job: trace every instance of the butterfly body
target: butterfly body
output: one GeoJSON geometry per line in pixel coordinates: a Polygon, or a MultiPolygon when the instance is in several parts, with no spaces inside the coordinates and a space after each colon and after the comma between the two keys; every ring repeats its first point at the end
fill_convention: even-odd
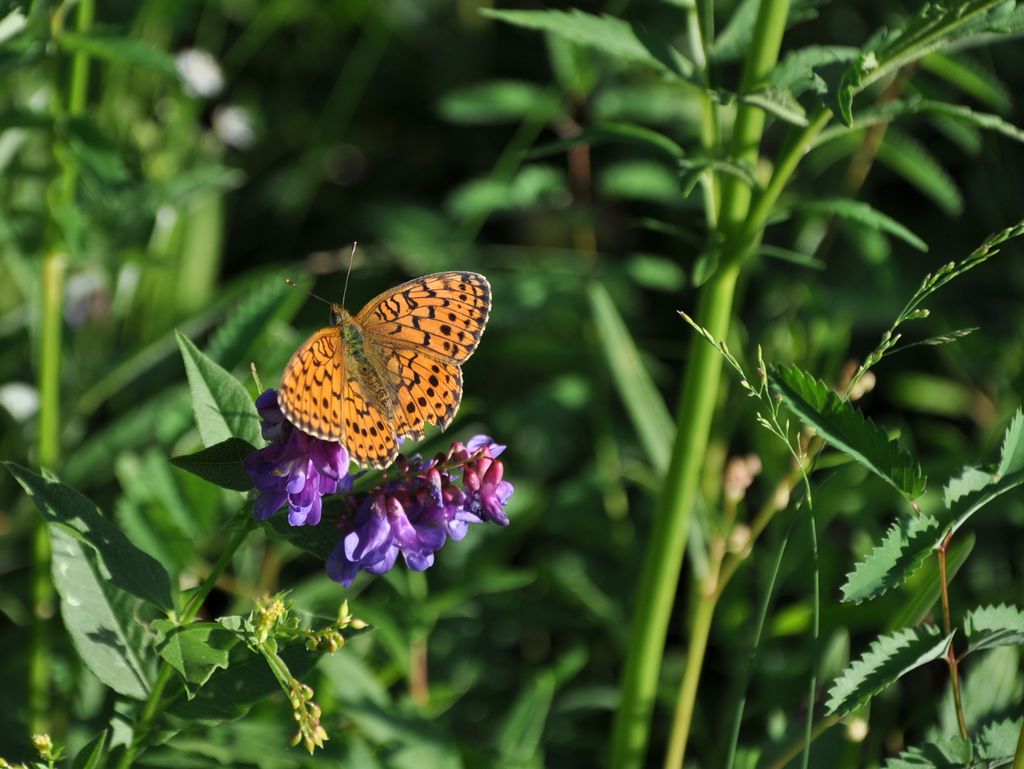
{"type": "Polygon", "coordinates": [[[397,456],[399,437],[422,437],[426,422],[445,429],[453,418],[462,397],[461,364],[474,352],[487,321],[491,300],[489,283],[482,275],[468,272],[443,272],[412,280],[374,298],[354,317],[341,305],[331,304],[332,326],[314,333],[293,356],[285,368],[277,398],[284,414],[296,427],[320,439],[344,443],[352,459],[363,466],[386,467],[397,456]]]}

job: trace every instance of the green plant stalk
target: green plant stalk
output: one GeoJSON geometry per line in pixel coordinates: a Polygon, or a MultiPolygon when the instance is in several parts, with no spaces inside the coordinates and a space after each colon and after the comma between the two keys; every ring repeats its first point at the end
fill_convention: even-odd
{"type": "MultiPolygon", "coordinates": [[[[160,713],[164,691],[173,678],[175,671],[167,662],[162,662],[156,678],[133,730],[132,744],[127,747],[116,765],[116,769],[129,769],[143,751],[143,742],[155,724],[160,713]]],[[[203,582],[190,598],[182,612],[180,622],[184,625],[194,620],[206,598],[212,590],[239,548],[258,524],[252,517],[247,507],[242,512],[246,519],[242,527],[238,529],[203,582]]]]}
{"type": "MultiPolygon", "coordinates": [[[[721,373],[721,356],[702,339],[694,336],[676,414],[677,432],[669,467],[655,513],[654,527],[648,544],[637,597],[630,646],[622,682],[622,698],[613,724],[611,768],[640,767],[645,756],[665,641],[680,574],[704,453],[708,442],[721,373]]],[[[752,47],[743,76],[743,91],[750,91],[765,80],[777,61],[789,6],[788,0],[762,0],[756,21],[752,47]]],[[[701,292],[697,320],[717,338],[727,338],[742,253],[728,254],[701,292]]],[[[730,176],[721,179],[721,208],[718,227],[728,242],[737,234],[749,211],[752,190],[741,181],[730,176]]],[[[764,113],[748,104],[739,105],[731,143],[733,156],[741,160],[756,161],[765,120],[764,113]]],[[[682,735],[683,754],[688,734],[682,735]]]]}
{"type": "MultiPolygon", "coordinates": [[[[947,553],[952,537],[952,530],[944,539],[937,552],[940,577],[940,584],[944,631],[947,637],[952,634],[952,622],[948,590],[947,559],[947,553]]],[[[954,703],[958,726],[961,736],[965,741],[970,739],[963,708],[957,658],[953,650],[953,645],[951,640],[946,655],[950,672],[954,703]]]]}
{"type": "MultiPolygon", "coordinates": [[[[55,132],[51,138],[57,174],[55,185],[51,190],[48,227],[51,241],[41,267],[41,304],[38,385],[40,405],[37,457],[40,468],[56,470],[60,461],[61,400],[60,395],[64,281],[66,270],[66,247],[59,234],[58,210],[74,203],[77,181],[77,170],[74,164],[64,161],[56,150],[58,139],[55,132]]],[[[33,612],[30,653],[28,666],[30,723],[35,732],[46,732],[49,727],[49,644],[48,620],[53,615],[54,593],[50,572],[51,550],[48,529],[43,519],[38,519],[33,532],[32,599],[33,612]]],[[[88,92],[89,55],[81,51],[72,57],[70,82],[67,105],[61,104],[60,59],[53,64],[52,111],[56,121],[66,109],[69,115],[79,115],[84,111],[88,92]]],[[[94,0],[81,0],[77,8],[76,29],[81,33],[87,32],[93,21],[95,8],[94,0]]],[[[52,33],[60,33],[64,20],[64,14],[54,13],[52,33]]]]}

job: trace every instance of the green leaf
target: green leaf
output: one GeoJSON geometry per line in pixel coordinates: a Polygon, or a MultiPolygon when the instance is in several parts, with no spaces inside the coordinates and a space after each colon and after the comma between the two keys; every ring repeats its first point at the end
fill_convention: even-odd
{"type": "Polygon", "coordinates": [[[68,147],[71,152],[71,158],[78,167],[90,173],[105,184],[114,185],[127,181],[130,175],[124,163],[121,150],[90,118],[74,118],[63,123],[63,130],[66,135],[68,147]]]}
{"type": "Polygon", "coordinates": [[[240,640],[236,634],[217,623],[199,622],[182,626],[168,620],[158,620],[151,623],[151,629],[157,633],[156,649],[160,656],[181,675],[190,698],[195,696],[195,692],[209,680],[216,670],[228,668],[230,649],[240,640]]]}
{"type": "Polygon", "coordinates": [[[920,748],[916,746],[908,748],[897,757],[887,759],[884,765],[884,769],[962,769],[972,764],[972,748],[971,743],[958,737],[954,737],[948,740],[923,744],[920,748]]]}
{"type": "Polygon", "coordinates": [[[516,26],[547,32],[574,43],[595,49],[618,61],[643,65],[685,80],[692,75],[693,65],[667,42],[648,29],[611,16],[598,16],[574,9],[569,11],[549,10],[525,11],[509,11],[484,8],[480,11],[484,16],[516,26]]]}
{"type": "Polygon", "coordinates": [[[757,250],[758,254],[788,262],[803,267],[816,270],[824,270],[826,266],[825,262],[810,255],[802,252],[775,246],[761,244],[757,250]]]}
{"type": "Polygon", "coordinates": [[[57,43],[67,51],[87,53],[94,57],[114,63],[130,64],[154,71],[177,79],[179,74],[173,58],[162,50],[136,37],[127,37],[97,32],[93,32],[87,35],[68,32],[63,32],[55,37],[57,43]]]}
{"type": "Polygon", "coordinates": [[[592,282],[589,292],[590,303],[599,340],[615,385],[649,461],[659,475],[667,471],[669,457],[675,433],[674,423],[661,395],[648,373],[632,336],[604,286],[597,282],[592,282]]]}
{"type": "MultiPolygon", "coordinates": [[[[205,723],[216,723],[241,717],[258,701],[281,690],[280,683],[262,656],[253,652],[243,644],[235,644],[228,653],[229,657],[227,669],[217,669],[191,699],[180,697],[173,701],[167,709],[168,713],[187,720],[205,723]]],[[[293,647],[278,651],[293,677],[302,680],[311,672],[323,655],[300,647],[293,647]]]]}
{"type": "Polygon", "coordinates": [[[934,53],[922,58],[920,63],[922,69],[944,80],[980,102],[999,112],[1008,112],[1012,106],[1012,98],[1005,86],[996,75],[985,70],[972,60],[954,57],[939,53],[934,53]]]}
{"type": "Polygon", "coordinates": [[[881,544],[874,548],[851,572],[842,588],[843,601],[858,603],[876,597],[901,584],[918,569],[934,548],[935,532],[939,526],[939,521],[931,516],[910,516],[897,521],[890,527],[881,544]]]}
{"type": "Polygon", "coordinates": [[[153,672],[148,662],[146,632],[137,615],[142,604],[129,593],[114,586],[100,560],[87,544],[60,527],[51,526],[52,572],[55,589],[60,597],[61,616],[79,656],[92,673],[103,683],[121,695],[140,700],[145,699],[150,692],[153,672]]]}
{"type": "Polygon", "coordinates": [[[1024,645],[1024,611],[1006,604],[982,607],[968,611],[963,621],[964,633],[968,643],[968,652],[974,652],[995,647],[1024,645]]]}
{"type": "Polygon", "coordinates": [[[758,107],[786,123],[802,127],[809,124],[805,109],[788,89],[771,87],[743,95],[740,100],[758,107]]]}
{"type": "Polygon", "coordinates": [[[459,124],[484,125],[502,124],[521,121],[527,117],[535,117],[547,122],[562,115],[565,109],[557,95],[551,90],[526,81],[499,80],[477,83],[451,91],[442,97],[438,106],[439,115],[449,122],[459,124]]]}
{"type": "Polygon", "coordinates": [[[997,472],[1000,478],[1024,470],[1024,412],[1019,407],[1005,433],[1001,451],[1000,463],[997,472]]]}
{"type": "Polygon", "coordinates": [[[230,438],[224,441],[189,455],[185,455],[171,458],[172,464],[211,482],[220,487],[244,492],[253,488],[252,481],[245,469],[243,464],[246,457],[257,449],[241,438],[230,438]]]}
{"type": "Polygon", "coordinates": [[[888,439],[886,433],[864,416],[823,382],[793,366],[778,366],[772,375],[772,383],[788,407],[806,424],[812,427],[828,442],[889,483],[909,499],[915,499],[923,494],[925,487],[925,477],[921,468],[908,454],[888,439]]]}
{"type": "Polygon", "coordinates": [[[842,218],[896,237],[921,251],[928,251],[928,246],[923,240],[899,222],[862,201],[846,198],[826,198],[809,200],[798,204],[797,210],[807,213],[842,218]]]}
{"type": "Polygon", "coordinates": [[[260,421],[253,401],[244,388],[231,374],[205,355],[186,337],[179,332],[175,332],[179,347],[185,364],[196,422],[204,445],[208,447],[221,443],[234,436],[255,445],[261,441],[260,421]]]}
{"type": "Polygon", "coordinates": [[[891,128],[886,133],[877,153],[878,160],[928,197],[948,215],[959,215],[963,209],[963,198],[955,182],[938,161],[921,143],[891,128]]]}
{"type": "Polygon", "coordinates": [[[1013,760],[1024,724],[1024,718],[1019,717],[1015,719],[1006,719],[986,724],[977,735],[974,742],[977,758],[984,762],[989,769],[1009,763],[1013,760]]]}
{"type": "Polygon", "coordinates": [[[551,672],[545,671],[531,682],[515,700],[498,735],[498,752],[507,760],[514,763],[520,763],[528,761],[536,756],[540,749],[544,727],[550,711],[556,687],[555,677],[551,672]]]}
{"type": "Polygon", "coordinates": [[[895,30],[883,30],[874,36],[850,65],[819,69],[828,87],[825,102],[845,125],[853,123],[852,109],[853,96],[874,83],[893,75],[902,68],[936,51],[966,46],[993,33],[1006,32],[1015,4],[992,0],[967,0],[966,2],[924,3],[915,15],[909,17],[895,30]]]}
{"type": "Polygon", "coordinates": [[[105,763],[106,751],[106,742],[109,735],[109,730],[104,730],[79,750],[72,764],[72,769],[102,769],[105,763]]]}
{"type": "Polygon", "coordinates": [[[988,486],[967,498],[967,502],[957,516],[953,523],[948,526],[948,532],[955,532],[975,514],[992,501],[1006,493],[1024,484],[1024,470],[999,479],[997,483],[988,486]]]}
{"type": "Polygon", "coordinates": [[[846,46],[825,46],[813,45],[787,52],[770,74],[769,82],[777,88],[786,89],[797,95],[809,89],[824,90],[824,85],[816,72],[817,68],[833,65],[845,66],[858,55],[859,49],[846,46]]]}
{"type": "Polygon", "coordinates": [[[829,699],[826,706],[828,715],[846,715],[864,704],[877,694],[890,686],[908,672],[941,657],[946,651],[953,635],[943,636],[938,628],[930,625],[914,628],[907,628],[888,636],[881,636],[872,643],[867,653],[848,667],[835,682],[829,692],[829,699]]]}
{"type": "Polygon", "coordinates": [[[120,530],[103,515],[91,501],[67,485],[44,478],[14,463],[5,463],[7,468],[30,497],[52,531],[61,530],[92,552],[101,578],[117,589],[131,594],[165,611],[173,610],[169,576],[160,563],[133,545],[120,530]]]}
{"type": "Polygon", "coordinates": [[[492,176],[473,180],[462,185],[451,194],[447,202],[448,209],[457,216],[464,219],[496,212],[515,212],[545,208],[565,200],[568,195],[568,187],[564,173],[559,169],[544,165],[533,164],[520,169],[511,180],[499,179],[492,176]]]}
{"type": "Polygon", "coordinates": [[[611,143],[629,143],[647,147],[675,158],[681,158],[686,154],[681,146],[663,133],[641,126],[629,123],[606,122],[585,129],[572,138],[538,146],[527,154],[527,158],[537,158],[559,153],[578,146],[594,146],[611,143]]]}
{"type": "Polygon", "coordinates": [[[997,478],[993,473],[974,467],[967,467],[962,470],[960,475],[951,479],[944,488],[944,500],[947,508],[952,508],[953,504],[965,497],[989,486],[996,482],[997,478]]]}
{"type": "Polygon", "coordinates": [[[755,169],[748,163],[731,158],[694,157],[679,160],[680,176],[680,185],[683,197],[688,197],[707,171],[715,171],[733,176],[741,180],[751,188],[757,189],[758,185],[755,169]]]}

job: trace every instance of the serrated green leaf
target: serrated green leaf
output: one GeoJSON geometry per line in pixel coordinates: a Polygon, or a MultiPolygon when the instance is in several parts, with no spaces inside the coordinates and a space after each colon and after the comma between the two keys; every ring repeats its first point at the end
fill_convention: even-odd
{"type": "Polygon", "coordinates": [[[651,30],[611,16],[598,16],[574,9],[569,11],[552,10],[510,11],[484,8],[480,11],[484,16],[516,26],[550,33],[573,43],[596,49],[618,61],[644,65],[682,79],[687,79],[693,74],[693,65],[668,43],[651,30]]]}
{"type": "Polygon", "coordinates": [[[686,154],[680,145],[661,132],[641,126],[628,123],[607,122],[588,127],[572,138],[538,146],[527,154],[527,158],[536,158],[562,152],[577,146],[595,146],[611,143],[625,143],[634,144],[650,148],[674,158],[681,158],[686,154]]]}
{"type": "Polygon", "coordinates": [[[909,229],[894,219],[864,202],[847,198],[827,198],[816,200],[809,200],[798,205],[797,210],[807,213],[829,216],[833,216],[851,221],[896,237],[921,251],[928,251],[928,245],[909,229]]]}
{"type": "Polygon", "coordinates": [[[439,100],[438,111],[443,119],[456,124],[491,125],[518,122],[529,116],[548,122],[563,114],[565,109],[557,95],[551,90],[526,81],[506,80],[497,80],[474,84],[448,92],[439,100]]]}
{"type": "Polygon", "coordinates": [[[962,195],[954,180],[927,148],[916,140],[891,129],[886,133],[877,153],[877,159],[930,199],[949,215],[959,215],[963,209],[963,200],[962,195]]]}
{"type": "Polygon", "coordinates": [[[106,742],[109,735],[109,730],[104,730],[82,747],[76,755],[72,765],[72,769],[102,769],[105,763],[106,751],[106,742]]]}
{"type": "Polygon", "coordinates": [[[240,641],[236,634],[217,623],[197,622],[182,626],[168,620],[155,620],[150,627],[157,634],[156,649],[160,656],[180,674],[190,698],[219,669],[228,668],[230,649],[240,641]]]}
{"type": "Polygon", "coordinates": [[[648,374],[632,336],[607,291],[600,283],[593,282],[589,291],[590,304],[602,349],[608,362],[617,389],[648,459],[659,475],[666,471],[675,433],[674,423],[661,395],[648,374]]]}
{"type": "Polygon", "coordinates": [[[973,39],[983,39],[991,33],[1005,32],[1014,5],[997,0],[968,0],[956,3],[927,3],[895,29],[881,31],[872,38],[850,65],[818,69],[828,87],[824,102],[845,125],[853,125],[852,102],[855,95],[877,81],[890,77],[902,68],[936,51],[969,45],[973,39]]]}
{"type": "Polygon", "coordinates": [[[7,468],[30,497],[52,530],[62,530],[93,552],[101,577],[115,588],[137,597],[164,611],[171,611],[174,607],[168,574],[157,561],[134,546],[116,526],[99,511],[93,502],[65,484],[44,478],[14,463],[5,463],[7,468]]]}
{"type": "Polygon", "coordinates": [[[949,533],[955,532],[975,514],[992,501],[1004,494],[1024,484],[1024,471],[1020,471],[999,479],[996,483],[987,486],[979,492],[969,496],[966,503],[953,522],[948,528],[949,533]]]}
{"type": "Polygon", "coordinates": [[[741,96],[741,101],[758,107],[786,123],[802,127],[807,126],[809,122],[807,116],[806,111],[789,89],[770,87],[741,96]]]}
{"type": "Polygon", "coordinates": [[[997,471],[999,476],[1003,477],[1021,471],[1024,467],[1024,412],[1019,408],[1005,433],[1001,451],[1000,463],[997,471]]]}
{"type": "Polygon", "coordinates": [[[842,588],[843,601],[858,603],[876,597],[901,584],[918,569],[934,548],[935,532],[939,526],[939,521],[931,516],[911,516],[895,522],[887,532],[881,544],[874,548],[851,572],[842,588]]]}
{"type": "Polygon", "coordinates": [[[241,438],[229,438],[229,439],[189,455],[177,456],[170,459],[172,464],[221,487],[238,491],[247,491],[253,488],[252,481],[245,469],[243,464],[246,457],[257,449],[241,438]]]}
{"type": "Polygon", "coordinates": [[[184,361],[191,394],[193,411],[203,444],[209,447],[221,443],[232,437],[240,438],[254,445],[261,441],[260,421],[254,403],[242,385],[228,372],[204,354],[185,336],[176,331],[176,337],[184,361]]]}
{"type": "Polygon", "coordinates": [[[991,485],[996,482],[997,478],[994,473],[973,467],[965,467],[960,474],[949,481],[944,488],[944,500],[947,508],[951,508],[954,503],[967,496],[991,485]]]}
{"type": "Polygon", "coordinates": [[[971,764],[972,752],[971,743],[958,737],[954,737],[948,740],[928,743],[908,748],[897,757],[887,759],[884,765],[884,769],[964,769],[971,764]]]}
{"type": "Polygon", "coordinates": [[[846,46],[823,46],[813,45],[787,52],[770,74],[770,83],[778,88],[786,88],[796,95],[812,88],[820,91],[824,86],[816,72],[816,68],[832,65],[846,66],[859,54],[859,49],[846,46]]]}
{"type": "Polygon", "coordinates": [[[823,382],[793,366],[779,366],[773,373],[771,379],[773,385],[791,411],[820,434],[828,442],[889,483],[909,499],[915,499],[923,494],[925,487],[925,477],[921,468],[908,454],[888,439],[886,433],[864,416],[823,382]]]}
{"type": "Polygon", "coordinates": [[[977,758],[984,762],[983,766],[989,769],[1009,763],[1013,760],[1024,724],[1024,718],[997,720],[985,725],[976,736],[974,742],[977,758]]]}
{"type": "Polygon", "coordinates": [[[843,672],[830,689],[827,710],[828,715],[846,715],[867,702],[874,696],[891,685],[908,672],[942,656],[946,651],[953,635],[943,636],[939,629],[933,626],[923,626],[915,628],[908,628],[887,636],[881,636],[872,643],[867,653],[853,663],[843,672]]]}
{"type": "Polygon", "coordinates": [[[136,37],[127,37],[95,31],[87,35],[69,32],[63,32],[55,37],[57,44],[69,52],[83,52],[100,59],[115,63],[123,63],[142,67],[178,79],[178,71],[173,58],[164,51],[136,37]]]}
{"type": "Polygon", "coordinates": [[[1024,645],[1024,611],[1007,604],[982,607],[967,612],[963,622],[964,633],[968,643],[968,651],[973,652],[1001,646],[1024,645]]]}

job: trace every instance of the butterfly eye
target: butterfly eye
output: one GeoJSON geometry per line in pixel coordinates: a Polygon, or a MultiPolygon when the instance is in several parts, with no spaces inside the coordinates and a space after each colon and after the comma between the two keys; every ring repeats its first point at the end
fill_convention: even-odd
{"type": "Polygon", "coordinates": [[[335,304],[331,304],[331,321],[332,325],[338,326],[342,325],[345,313],[345,312],[341,305],[335,304]]]}

